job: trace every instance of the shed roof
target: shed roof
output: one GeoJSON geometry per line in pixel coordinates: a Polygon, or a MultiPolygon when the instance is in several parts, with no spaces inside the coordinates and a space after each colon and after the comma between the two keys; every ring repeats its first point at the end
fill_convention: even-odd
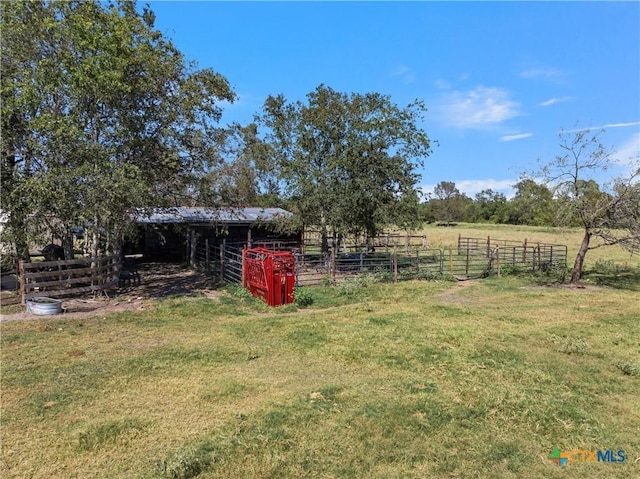
{"type": "Polygon", "coordinates": [[[225,208],[190,207],[174,207],[172,208],[159,208],[147,213],[139,212],[136,218],[136,222],[142,224],[201,224],[205,223],[240,224],[252,224],[259,221],[266,222],[272,222],[280,218],[288,218],[293,214],[281,208],[240,207],[234,208],[229,207],[225,208]]]}

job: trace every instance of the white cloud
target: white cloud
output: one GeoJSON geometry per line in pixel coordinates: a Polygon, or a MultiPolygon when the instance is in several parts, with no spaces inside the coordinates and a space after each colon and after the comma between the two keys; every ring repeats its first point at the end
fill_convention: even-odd
{"type": "Polygon", "coordinates": [[[568,133],[577,132],[592,130],[596,130],[616,128],[622,128],[627,127],[636,126],[640,125],[640,122],[624,122],[622,123],[611,123],[603,125],[586,127],[567,130],[568,133]]]}
{"type": "Polygon", "coordinates": [[[519,134],[507,135],[501,137],[499,141],[503,142],[507,142],[528,138],[533,136],[533,134],[531,133],[523,133],[519,134]]]}
{"type": "Polygon", "coordinates": [[[463,92],[455,91],[448,94],[437,108],[445,124],[461,128],[483,128],[495,126],[507,120],[520,115],[519,109],[520,104],[512,100],[508,91],[503,89],[478,86],[472,90],[463,92]]]}
{"type": "Polygon", "coordinates": [[[405,85],[410,84],[414,82],[416,78],[412,72],[410,68],[404,65],[399,65],[391,72],[391,76],[400,78],[405,85]]]}
{"type": "Polygon", "coordinates": [[[554,97],[538,104],[538,106],[544,107],[551,106],[555,104],[561,103],[569,101],[573,99],[573,97],[566,96],[564,97],[554,97]]]}
{"type": "Polygon", "coordinates": [[[638,131],[626,141],[621,144],[617,150],[613,153],[612,158],[620,164],[620,165],[625,166],[637,165],[640,160],[640,131],[638,131]]]}
{"type": "MultiPolygon", "coordinates": [[[[452,181],[460,192],[466,194],[469,198],[474,198],[477,193],[487,189],[491,189],[495,192],[503,193],[507,198],[511,198],[515,195],[515,191],[513,187],[518,181],[517,179],[510,179],[498,180],[489,178],[491,179],[465,180],[460,180],[452,181]]],[[[432,194],[436,185],[434,184],[421,185],[421,189],[425,194],[432,194]]]]}
{"type": "Polygon", "coordinates": [[[535,67],[533,68],[528,68],[521,71],[520,75],[522,78],[529,79],[542,78],[542,79],[556,83],[562,83],[566,77],[566,73],[562,70],[553,68],[543,67],[535,67]]]}

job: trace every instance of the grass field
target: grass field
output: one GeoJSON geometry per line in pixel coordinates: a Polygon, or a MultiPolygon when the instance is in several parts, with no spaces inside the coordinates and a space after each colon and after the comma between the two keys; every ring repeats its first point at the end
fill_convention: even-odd
{"type": "MultiPolygon", "coordinates": [[[[500,225],[463,223],[454,228],[438,227],[434,225],[426,225],[418,234],[427,235],[429,247],[444,247],[456,244],[458,235],[465,237],[485,238],[489,237],[502,240],[509,240],[522,242],[526,239],[531,244],[536,242],[568,245],[569,268],[573,265],[573,261],[583,238],[583,230],[579,228],[563,228],[539,227],[515,225],[500,225]]],[[[599,247],[588,252],[585,263],[585,271],[593,270],[597,262],[608,261],[614,262],[621,267],[628,266],[636,268],[640,266],[640,255],[633,256],[617,246],[599,247]]],[[[600,244],[595,238],[592,243],[593,247],[600,244]]]]}
{"type": "MultiPolygon", "coordinates": [[[[1,476],[8,478],[524,478],[637,478],[640,474],[640,277],[637,263],[623,255],[599,257],[600,269],[591,269],[585,289],[546,284],[544,278],[511,276],[464,282],[426,281],[380,284],[362,280],[333,288],[308,289],[315,302],[309,308],[285,307],[272,310],[236,289],[224,289],[215,297],[166,298],[150,310],[79,319],[52,318],[1,323],[1,476]],[[560,467],[549,458],[557,447],[576,461],[560,467]],[[592,462],[584,451],[598,451],[619,462],[592,462]]],[[[430,241],[438,234],[456,236],[463,229],[433,229],[430,241]]],[[[468,225],[462,235],[483,237],[488,233],[468,225]]],[[[530,238],[545,242],[545,230],[524,232],[530,238]]],[[[502,229],[490,235],[503,240],[508,232],[502,229]]]]}

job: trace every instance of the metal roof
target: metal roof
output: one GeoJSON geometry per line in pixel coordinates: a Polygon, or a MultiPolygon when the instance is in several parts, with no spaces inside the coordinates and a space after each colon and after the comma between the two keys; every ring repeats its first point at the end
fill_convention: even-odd
{"type": "Polygon", "coordinates": [[[281,208],[261,208],[257,207],[219,208],[195,207],[175,207],[156,209],[147,213],[141,212],[136,215],[136,222],[142,224],[175,224],[212,223],[235,224],[251,224],[259,221],[272,222],[279,218],[287,218],[292,216],[291,213],[281,208]]]}

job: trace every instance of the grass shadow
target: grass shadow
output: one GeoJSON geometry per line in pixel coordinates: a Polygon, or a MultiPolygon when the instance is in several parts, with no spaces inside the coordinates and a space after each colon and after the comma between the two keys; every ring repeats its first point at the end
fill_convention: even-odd
{"type": "Polygon", "coordinates": [[[616,289],[632,291],[640,291],[640,268],[633,269],[627,268],[618,268],[610,270],[598,270],[588,271],[584,273],[582,278],[584,282],[600,286],[604,286],[616,289]]]}

